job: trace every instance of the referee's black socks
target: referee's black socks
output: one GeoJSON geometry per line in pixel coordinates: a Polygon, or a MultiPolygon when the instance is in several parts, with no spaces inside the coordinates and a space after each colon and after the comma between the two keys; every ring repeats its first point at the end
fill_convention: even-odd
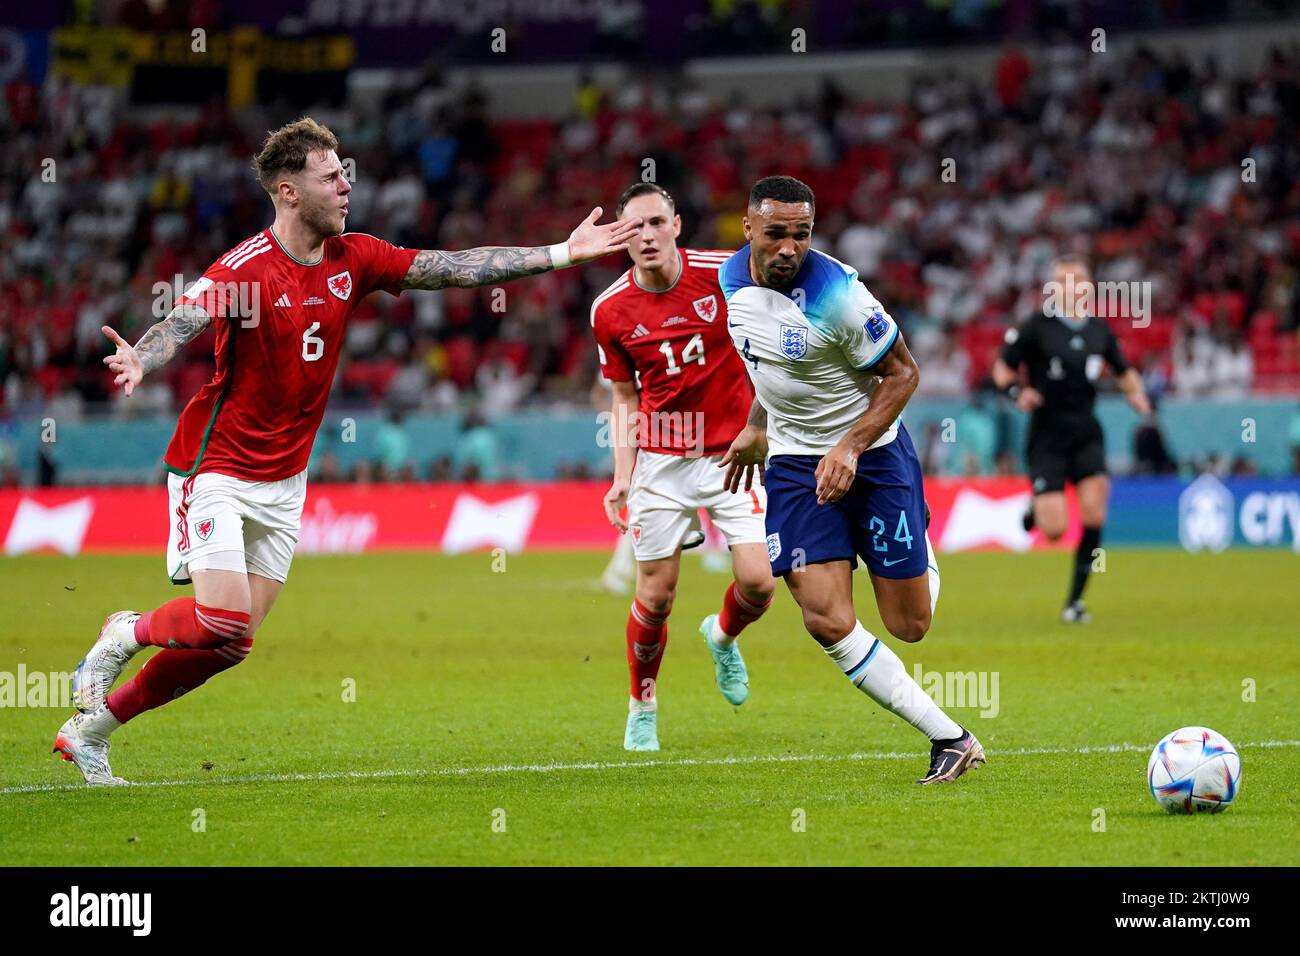
{"type": "Polygon", "coordinates": [[[1101,536],[1101,528],[1084,526],[1082,535],[1076,550],[1072,585],[1067,606],[1073,604],[1081,599],[1090,573],[1095,551],[1100,546],[1101,536]]]}

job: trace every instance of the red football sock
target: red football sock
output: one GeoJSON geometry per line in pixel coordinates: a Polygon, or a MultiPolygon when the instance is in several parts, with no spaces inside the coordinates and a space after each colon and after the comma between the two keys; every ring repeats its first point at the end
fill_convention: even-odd
{"type": "Polygon", "coordinates": [[[638,600],[634,599],[626,626],[627,658],[629,667],[631,696],[646,703],[653,702],[655,698],[657,678],[667,639],[667,614],[658,615],[650,611],[638,600]]]}
{"type": "Polygon", "coordinates": [[[250,613],[209,607],[198,603],[192,597],[176,598],[140,617],[135,623],[135,637],[138,644],[170,648],[202,649],[215,647],[243,637],[249,625],[250,613]]]}
{"type": "Polygon", "coordinates": [[[719,616],[719,624],[723,632],[732,637],[738,636],[746,626],[760,618],[771,605],[773,597],[769,597],[766,603],[760,606],[750,602],[741,594],[734,580],[725,593],[721,612],[719,616]]]}
{"type": "Polygon", "coordinates": [[[110,693],[106,701],[107,706],[117,720],[124,723],[143,712],[163,705],[202,685],[212,676],[239,663],[249,654],[253,645],[253,637],[244,637],[214,649],[188,650],[166,649],[156,653],[132,679],[110,693]]]}

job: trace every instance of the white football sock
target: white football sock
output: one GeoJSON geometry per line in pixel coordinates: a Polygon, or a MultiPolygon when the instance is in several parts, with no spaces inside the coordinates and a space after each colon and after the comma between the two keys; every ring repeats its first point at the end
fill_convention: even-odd
{"type": "Polygon", "coordinates": [[[643,701],[636,697],[629,697],[629,713],[632,714],[657,711],[657,697],[648,701],[643,701]]]}
{"type": "Polygon", "coordinates": [[[720,648],[725,648],[731,646],[736,641],[737,637],[726,633],[722,628],[720,622],[721,617],[719,614],[714,620],[712,627],[711,639],[716,646],[720,648]]]}
{"type": "Polygon", "coordinates": [[[78,730],[84,737],[105,739],[122,725],[108,708],[106,704],[101,704],[99,708],[89,714],[83,715],[78,722],[78,730]]]}
{"type": "Polygon", "coordinates": [[[906,671],[902,662],[895,653],[867,631],[859,621],[853,631],[838,642],[824,650],[857,687],[882,706],[906,720],[933,741],[957,738],[962,735],[962,729],[945,714],[906,671]]]}

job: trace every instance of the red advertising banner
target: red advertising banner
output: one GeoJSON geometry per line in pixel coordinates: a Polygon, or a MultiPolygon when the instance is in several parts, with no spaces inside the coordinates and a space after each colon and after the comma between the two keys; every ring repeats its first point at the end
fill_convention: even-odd
{"type": "MultiPolygon", "coordinates": [[[[354,553],[393,550],[434,550],[450,553],[501,548],[507,551],[611,548],[617,536],[604,517],[601,500],[607,486],[603,481],[522,484],[310,485],[300,534],[299,553],[354,553]]],[[[0,489],[0,533],[6,556],[35,552],[162,552],[166,545],[169,519],[166,488],[0,489]]],[[[1019,550],[1044,546],[1040,536],[1023,532],[1021,517],[1029,498],[1028,482],[1021,478],[928,479],[925,492],[932,511],[931,540],[939,552],[992,548],[1019,550]]],[[[1063,544],[1078,539],[1078,514],[1071,497],[1071,526],[1063,544]]]]}

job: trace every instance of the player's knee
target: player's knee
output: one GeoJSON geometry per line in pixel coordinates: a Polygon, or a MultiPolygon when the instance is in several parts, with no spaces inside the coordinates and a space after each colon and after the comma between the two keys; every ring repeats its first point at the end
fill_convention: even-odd
{"type": "Polygon", "coordinates": [[[671,611],[675,597],[675,589],[663,587],[643,586],[638,588],[636,598],[647,610],[656,615],[666,615],[671,611]]]}
{"type": "Polygon", "coordinates": [[[851,610],[826,610],[803,608],[803,616],[805,627],[810,635],[825,647],[837,642],[853,631],[856,625],[856,619],[851,610]]]}
{"type": "Polygon", "coordinates": [[[1053,519],[1037,522],[1037,528],[1044,537],[1050,541],[1057,541],[1065,534],[1066,528],[1066,522],[1053,519]]]}
{"type": "Polygon", "coordinates": [[[895,638],[908,643],[916,643],[923,639],[928,632],[932,621],[932,617],[929,607],[923,607],[911,613],[891,615],[884,621],[889,631],[895,638]]]}
{"type": "Polygon", "coordinates": [[[1107,513],[1105,507],[1093,509],[1081,509],[1081,519],[1083,526],[1090,528],[1098,528],[1104,525],[1107,517],[1107,513]]]}
{"type": "Polygon", "coordinates": [[[771,600],[775,592],[775,581],[769,573],[763,577],[756,576],[750,577],[741,577],[737,579],[737,587],[741,594],[748,603],[761,607],[767,605],[771,600]]]}

